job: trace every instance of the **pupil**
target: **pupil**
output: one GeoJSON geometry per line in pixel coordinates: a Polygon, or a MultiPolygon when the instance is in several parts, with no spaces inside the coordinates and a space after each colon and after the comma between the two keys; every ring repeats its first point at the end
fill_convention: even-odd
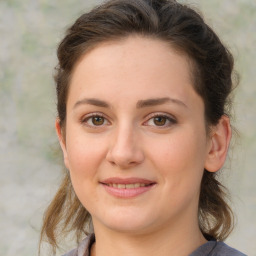
{"type": "Polygon", "coordinates": [[[155,117],[154,119],[154,123],[159,126],[161,126],[165,124],[166,122],[166,118],[164,117],[155,117]]]}
{"type": "Polygon", "coordinates": [[[94,125],[102,125],[104,121],[105,120],[101,117],[97,116],[92,118],[94,119],[92,121],[94,125]]]}

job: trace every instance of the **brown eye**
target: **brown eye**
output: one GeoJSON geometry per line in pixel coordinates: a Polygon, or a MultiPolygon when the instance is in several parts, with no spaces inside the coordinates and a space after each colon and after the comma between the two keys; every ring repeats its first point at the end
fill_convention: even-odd
{"type": "Polygon", "coordinates": [[[146,125],[144,126],[149,126],[154,127],[159,129],[162,128],[168,128],[176,124],[177,122],[175,118],[170,115],[158,113],[154,113],[150,115],[148,120],[142,124],[146,125]]]}
{"type": "Polygon", "coordinates": [[[84,117],[80,120],[82,125],[84,125],[90,128],[101,128],[110,125],[110,123],[107,118],[106,119],[103,115],[95,113],[91,113],[84,117]]]}
{"type": "Polygon", "coordinates": [[[153,119],[155,125],[158,126],[164,126],[166,124],[167,118],[163,116],[157,116],[159,117],[154,117],[154,121],[153,119]]]}
{"type": "Polygon", "coordinates": [[[92,124],[96,126],[103,125],[104,123],[104,118],[100,116],[93,116],[95,117],[91,117],[92,121],[92,124]]]}

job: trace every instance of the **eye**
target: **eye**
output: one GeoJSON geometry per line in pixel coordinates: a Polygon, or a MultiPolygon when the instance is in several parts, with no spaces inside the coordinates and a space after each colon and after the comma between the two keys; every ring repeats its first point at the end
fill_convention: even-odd
{"type": "Polygon", "coordinates": [[[94,116],[90,118],[93,125],[98,126],[99,125],[103,125],[105,121],[103,117],[99,116],[94,116]]]}
{"type": "Polygon", "coordinates": [[[143,124],[148,126],[163,127],[168,127],[176,123],[176,120],[172,117],[168,115],[164,114],[153,114],[153,116],[151,115],[149,119],[143,124]]]}
{"type": "Polygon", "coordinates": [[[104,117],[100,114],[91,114],[91,115],[84,117],[81,122],[86,125],[92,127],[102,126],[110,124],[109,123],[109,121],[104,117]]]}
{"type": "Polygon", "coordinates": [[[162,116],[156,116],[158,117],[154,117],[153,120],[154,124],[158,126],[162,126],[166,124],[167,120],[168,121],[166,117],[162,116]]]}

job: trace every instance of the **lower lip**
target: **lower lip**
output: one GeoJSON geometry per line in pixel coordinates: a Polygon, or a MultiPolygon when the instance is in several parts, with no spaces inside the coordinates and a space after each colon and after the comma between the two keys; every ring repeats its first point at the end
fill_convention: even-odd
{"type": "Polygon", "coordinates": [[[132,198],[140,195],[146,192],[147,192],[153,188],[155,184],[149,185],[149,186],[134,188],[127,189],[125,188],[119,188],[108,186],[109,185],[102,184],[107,192],[111,195],[116,197],[123,198],[132,198]]]}

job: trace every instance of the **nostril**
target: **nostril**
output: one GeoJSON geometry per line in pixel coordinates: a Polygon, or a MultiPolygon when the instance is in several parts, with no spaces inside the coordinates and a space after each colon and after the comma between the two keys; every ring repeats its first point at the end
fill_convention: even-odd
{"type": "Polygon", "coordinates": [[[116,165],[115,162],[111,161],[109,161],[111,165],[114,165],[112,166],[116,165]]]}

